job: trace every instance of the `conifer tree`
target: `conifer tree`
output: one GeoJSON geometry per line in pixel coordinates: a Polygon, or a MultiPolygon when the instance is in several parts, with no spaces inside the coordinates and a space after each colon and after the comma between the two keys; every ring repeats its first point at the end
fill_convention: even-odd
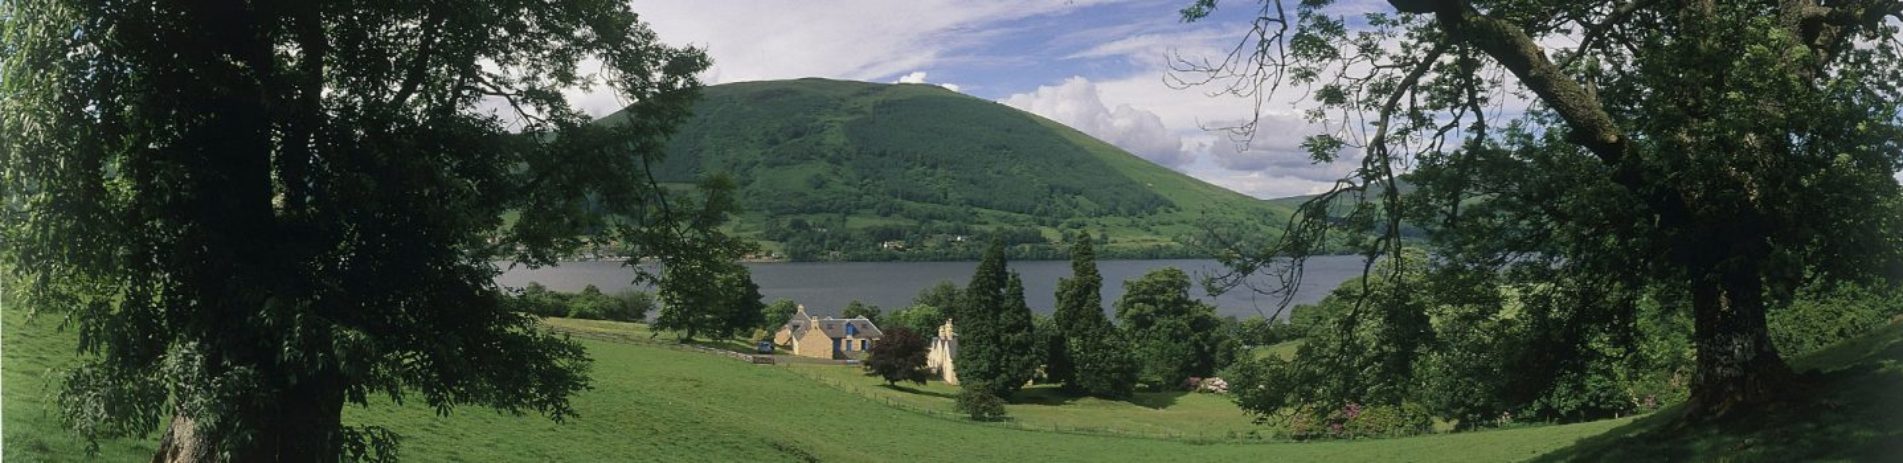
{"type": "Polygon", "coordinates": [[[1059,280],[1055,324],[1062,340],[1054,343],[1046,367],[1051,380],[1064,382],[1067,390],[1095,396],[1113,398],[1129,396],[1135,381],[1135,364],[1129,353],[1119,340],[1119,334],[1103,314],[1101,294],[1102,278],[1096,267],[1093,245],[1088,234],[1080,233],[1073,242],[1072,253],[1073,277],[1059,280]]]}
{"type": "Polygon", "coordinates": [[[1070,390],[1075,372],[1074,362],[1067,346],[1069,340],[1088,334],[1085,330],[1095,327],[1089,324],[1091,317],[1102,318],[1101,295],[1101,277],[1095,266],[1094,251],[1088,234],[1081,234],[1073,241],[1071,252],[1073,277],[1060,279],[1057,288],[1055,312],[1053,316],[1060,339],[1052,347],[1046,366],[1051,381],[1065,383],[1070,390]]]}
{"type": "Polygon", "coordinates": [[[1035,368],[1034,336],[1030,311],[1023,301],[1021,279],[1007,273],[1003,242],[994,239],[984,254],[962,301],[955,320],[960,334],[960,349],[955,360],[960,376],[967,388],[981,387],[989,390],[984,392],[1006,398],[1030,378],[1035,368]]]}

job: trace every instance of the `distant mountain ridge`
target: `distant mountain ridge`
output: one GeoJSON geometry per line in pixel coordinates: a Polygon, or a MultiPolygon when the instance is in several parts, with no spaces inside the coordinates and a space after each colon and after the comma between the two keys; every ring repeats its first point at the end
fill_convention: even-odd
{"type": "MultiPolygon", "coordinates": [[[[1200,254],[1190,242],[1206,222],[1244,223],[1288,216],[1286,208],[1242,195],[1165,168],[1058,123],[1004,105],[929,85],[872,83],[818,79],[722,84],[706,88],[693,116],[668,143],[667,158],[656,170],[663,182],[687,183],[709,173],[726,172],[738,180],[744,213],[734,231],[766,242],[770,248],[793,260],[959,259],[977,255],[968,238],[993,233],[1003,234],[1021,257],[1053,256],[1061,233],[1084,231],[1110,239],[1109,255],[1131,257],[1180,257],[1200,254]]],[[[620,113],[602,119],[611,123],[620,113]]]]}

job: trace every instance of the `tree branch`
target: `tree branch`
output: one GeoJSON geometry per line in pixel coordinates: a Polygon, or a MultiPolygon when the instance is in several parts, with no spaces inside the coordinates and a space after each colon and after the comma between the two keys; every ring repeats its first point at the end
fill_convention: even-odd
{"type": "Polygon", "coordinates": [[[1511,72],[1562,118],[1572,130],[1572,141],[1586,148],[1608,165],[1617,166],[1625,157],[1629,142],[1597,98],[1563,72],[1525,32],[1509,22],[1482,14],[1460,1],[1440,0],[1434,13],[1449,37],[1467,42],[1486,53],[1511,72]]]}

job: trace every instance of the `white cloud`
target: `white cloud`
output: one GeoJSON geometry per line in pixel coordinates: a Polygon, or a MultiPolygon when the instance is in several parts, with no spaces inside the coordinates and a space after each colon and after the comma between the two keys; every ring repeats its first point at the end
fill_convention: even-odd
{"type": "Polygon", "coordinates": [[[1267,199],[1324,193],[1331,186],[1333,182],[1321,182],[1292,177],[1275,175],[1267,172],[1257,171],[1247,172],[1222,170],[1200,173],[1197,177],[1209,182],[1253,197],[1267,199]]]}
{"type": "Polygon", "coordinates": [[[1057,85],[1040,87],[1034,91],[1013,95],[1003,100],[1004,104],[1052,119],[1162,165],[1177,168],[1185,166],[1194,159],[1184,148],[1183,137],[1165,127],[1162,121],[1155,113],[1126,104],[1111,107],[1105,104],[1097,87],[1090,81],[1082,77],[1072,77],[1057,85]]]}
{"type": "Polygon", "coordinates": [[[910,84],[925,84],[936,85],[954,91],[959,91],[960,87],[956,84],[942,83],[932,83],[927,81],[927,73],[923,71],[914,71],[899,78],[895,83],[910,84]]]}
{"type": "MultiPolygon", "coordinates": [[[[631,0],[632,7],[663,41],[672,45],[703,47],[713,60],[712,67],[700,77],[709,84],[763,80],[819,77],[868,81],[888,81],[903,73],[962,58],[956,53],[999,38],[1006,32],[996,25],[1023,18],[1066,13],[1117,0],[921,0],[898,2],[882,0],[856,0],[817,2],[788,2],[773,0],[684,1],[680,0],[631,0]]],[[[593,116],[601,116],[625,106],[606,88],[589,91],[573,90],[566,92],[570,101],[593,116]]],[[[943,87],[957,91],[961,86],[941,83],[943,87]]]]}

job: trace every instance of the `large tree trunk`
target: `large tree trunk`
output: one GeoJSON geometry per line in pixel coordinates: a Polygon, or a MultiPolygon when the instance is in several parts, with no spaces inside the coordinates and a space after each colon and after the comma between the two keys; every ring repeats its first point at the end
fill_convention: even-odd
{"type": "Polygon", "coordinates": [[[176,414],[161,440],[157,454],[152,459],[152,463],[200,463],[226,461],[259,462],[291,462],[332,463],[340,461],[342,455],[341,422],[340,417],[343,404],[342,382],[331,376],[308,379],[288,389],[275,400],[256,409],[241,412],[254,428],[249,440],[220,443],[220,438],[197,428],[199,420],[181,412],[176,414]],[[230,458],[219,458],[220,453],[227,450],[230,458]]]}
{"type": "Polygon", "coordinates": [[[1692,283],[1697,367],[1686,416],[1696,419],[1719,418],[1742,406],[1758,404],[1774,399],[1794,382],[1792,372],[1773,347],[1768,331],[1762,279],[1754,269],[1733,268],[1711,276],[1695,277],[1692,283]]]}

